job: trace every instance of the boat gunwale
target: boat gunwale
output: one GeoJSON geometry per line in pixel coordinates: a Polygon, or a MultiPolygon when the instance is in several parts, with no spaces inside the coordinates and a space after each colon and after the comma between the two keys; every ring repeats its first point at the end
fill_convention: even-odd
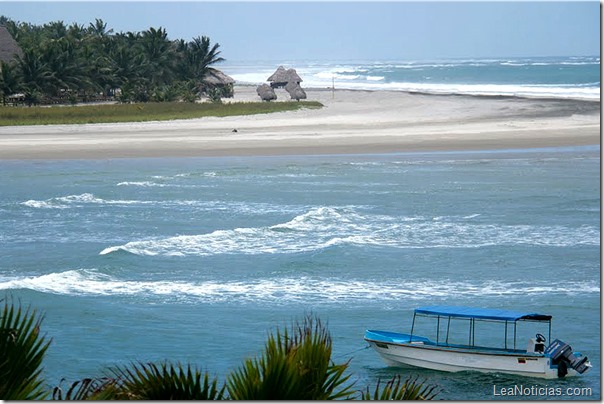
{"type": "Polygon", "coordinates": [[[458,353],[467,354],[487,355],[524,357],[543,358],[550,357],[542,353],[529,352],[522,350],[517,350],[501,348],[485,347],[459,346],[455,346],[451,344],[445,345],[428,344],[422,343],[422,344],[410,342],[398,342],[382,340],[372,339],[365,337],[365,341],[370,342],[403,347],[407,348],[426,349],[435,350],[458,353]]]}

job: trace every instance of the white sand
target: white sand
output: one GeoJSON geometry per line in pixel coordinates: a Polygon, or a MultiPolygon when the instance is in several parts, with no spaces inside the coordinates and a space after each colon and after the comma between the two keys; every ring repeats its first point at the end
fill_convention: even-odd
{"type": "MultiPolygon", "coordinates": [[[[121,157],[263,155],[286,154],[365,153],[442,150],[464,150],[589,145],[600,144],[600,101],[556,100],[425,95],[383,91],[307,90],[308,99],[322,102],[326,106],[321,109],[248,116],[139,123],[0,127],[0,159],[116,158],[121,157]]],[[[254,87],[237,86],[235,101],[258,101],[254,87]]],[[[280,101],[289,98],[284,90],[276,90],[280,101]]]]}

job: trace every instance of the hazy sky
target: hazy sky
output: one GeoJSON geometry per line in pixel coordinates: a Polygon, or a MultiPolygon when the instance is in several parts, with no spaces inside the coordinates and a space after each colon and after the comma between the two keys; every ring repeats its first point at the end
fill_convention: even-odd
{"type": "Polygon", "coordinates": [[[573,56],[600,55],[600,5],[598,1],[540,2],[342,2],[215,2],[199,1],[177,2],[12,2],[0,1],[0,13],[18,21],[39,24],[61,20],[68,24],[74,22],[87,25],[99,17],[116,31],[141,31],[151,27],[164,27],[171,39],[190,39],[204,34],[221,45],[222,56],[231,61],[260,60],[341,60],[354,59],[377,60],[403,60],[524,56],[573,56]]]}

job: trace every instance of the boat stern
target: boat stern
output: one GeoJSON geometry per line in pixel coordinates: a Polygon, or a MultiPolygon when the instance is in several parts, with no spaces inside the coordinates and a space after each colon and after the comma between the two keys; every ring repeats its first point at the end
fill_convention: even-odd
{"type": "Polygon", "coordinates": [[[565,377],[569,372],[573,373],[582,374],[588,371],[592,366],[588,358],[580,353],[572,351],[572,347],[562,341],[555,339],[547,348],[545,351],[545,355],[550,357],[553,366],[557,366],[558,372],[558,377],[565,377]]]}

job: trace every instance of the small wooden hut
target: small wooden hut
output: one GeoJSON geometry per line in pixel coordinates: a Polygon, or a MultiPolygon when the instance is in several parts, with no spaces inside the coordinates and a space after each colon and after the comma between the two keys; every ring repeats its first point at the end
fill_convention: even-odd
{"type": "Polygon", "coordinates": [[[286,69],[282,66],[278,66],[280,67],[266,80],[269,81],[272,88],[279,88],[284,87],[290,82],[298,84],[298,85],[303,81],[297,73],[295,69],[286,69]]]}

